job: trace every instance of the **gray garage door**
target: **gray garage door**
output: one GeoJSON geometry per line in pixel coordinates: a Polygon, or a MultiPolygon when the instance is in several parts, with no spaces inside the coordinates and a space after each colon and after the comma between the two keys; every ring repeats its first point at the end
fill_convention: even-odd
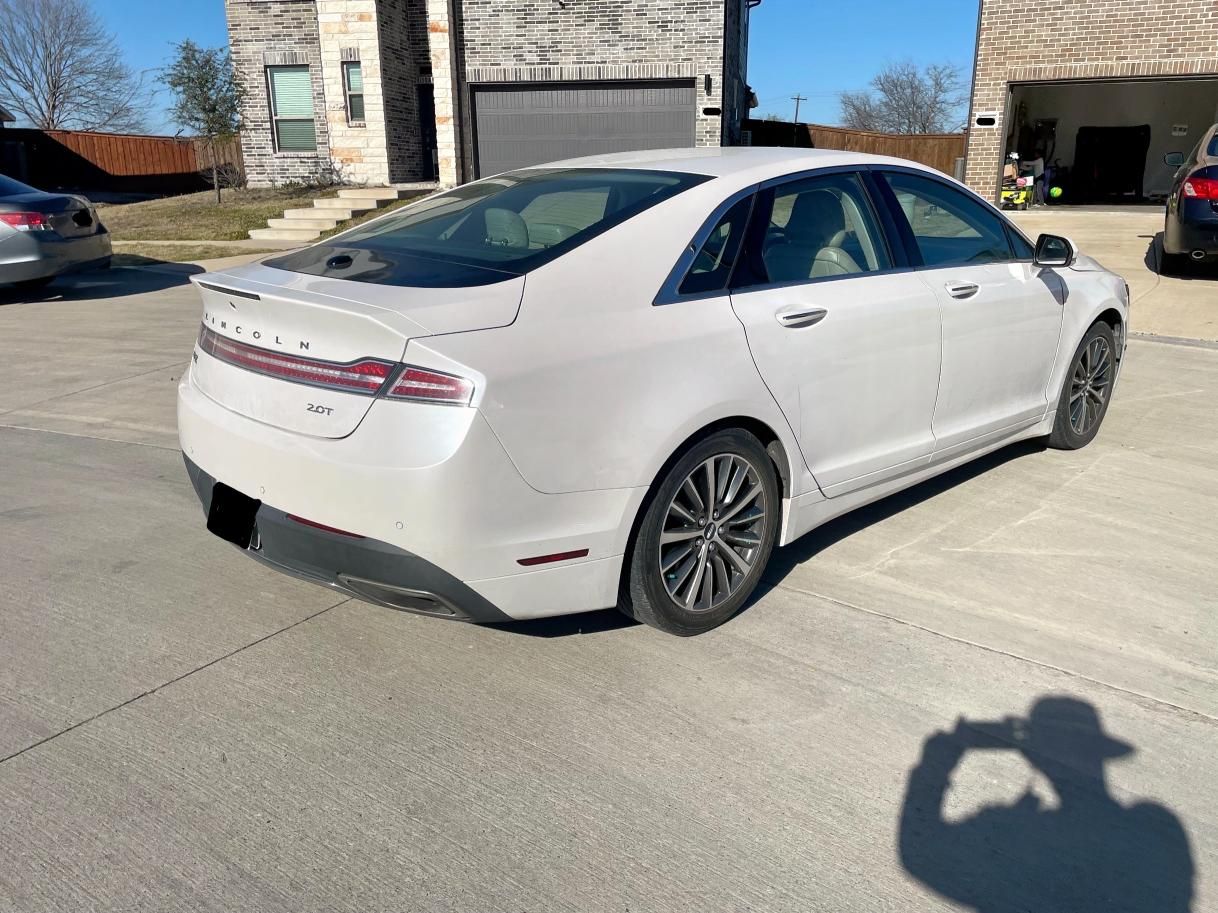
{"type": "Polygon", "coordinates": [[[693,146],[696,96],[693,82],[664,81],[621,83],[573,83],[557,85],[514,85],[474,88],[474,100],[478,175],[483,176],[559,159],[610,152],[693,146]]]}

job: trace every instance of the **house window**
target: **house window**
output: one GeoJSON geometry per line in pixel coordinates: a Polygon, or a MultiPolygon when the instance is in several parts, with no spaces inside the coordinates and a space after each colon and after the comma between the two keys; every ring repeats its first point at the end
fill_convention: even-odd
{"type": "Polygon", "coordinates": [[[362,71],[360,62],[345,62],[343,66],[348,124],[361,125],[365,123],[364,91],[362,79],[362,71]]]}
{"type": "Polygon", "coordinates": [[[268,68],[268,78],[276,152],[311,152],[317,149],[312,84],[310,70],[307,66],[278,66],[268,68]]]}

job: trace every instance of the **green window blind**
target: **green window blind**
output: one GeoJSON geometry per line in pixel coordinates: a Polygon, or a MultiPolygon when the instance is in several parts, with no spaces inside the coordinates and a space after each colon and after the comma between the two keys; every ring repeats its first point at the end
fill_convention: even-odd
{"type": "Polygon", "coordinates": [[[346,82],[348,122],[353,123],[365,121],[364,91],[361,64],[356,61],[343,64],[346,82]]]}
{"type": "Polygon", "coordinates": [[[314,151],[316,147],[316,133],[314,119],[313,89],[308,66],[276,67],[270,69],[269,78],[275,122],[276,143],[278,151],[314,151]]]}

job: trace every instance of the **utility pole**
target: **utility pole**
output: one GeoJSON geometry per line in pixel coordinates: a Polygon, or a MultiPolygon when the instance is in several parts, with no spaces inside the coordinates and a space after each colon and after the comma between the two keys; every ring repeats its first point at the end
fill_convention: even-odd
{"type": "Polygon", "coordinates": [[[798,146],[799,126],[799,110],[801,102],[808,99],[799,93],[791,98],[795,103],[795,111],[794,120],[793,137],[796,146],[798,146]]]}

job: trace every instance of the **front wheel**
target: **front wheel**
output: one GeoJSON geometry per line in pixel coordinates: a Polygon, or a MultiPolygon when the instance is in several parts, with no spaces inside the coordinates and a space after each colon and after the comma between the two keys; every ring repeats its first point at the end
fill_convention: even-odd
{"type": "Polygon", "coordinates": [[[715,433],[691,447],[665,474],[646,510],[630,550],[618,608],[637,620],[678,636],[691,636],[711,630],[737,614],[757,586],[775,542],[782,501],[773,465],[759,440],[747,431],[732,429],[715,433]]]}
{"type": "Polygon", "coordinates": [[[1111,326],[1103,322],[1097,322],[1088,330],[1075,353],[1060,395],[1053,430],[1049,439],[1049,446],[1059,449],[1075,450],[1084,447],[1094,439],[1108,408],[1116,372],[1116,344],[1111,326]]]}

